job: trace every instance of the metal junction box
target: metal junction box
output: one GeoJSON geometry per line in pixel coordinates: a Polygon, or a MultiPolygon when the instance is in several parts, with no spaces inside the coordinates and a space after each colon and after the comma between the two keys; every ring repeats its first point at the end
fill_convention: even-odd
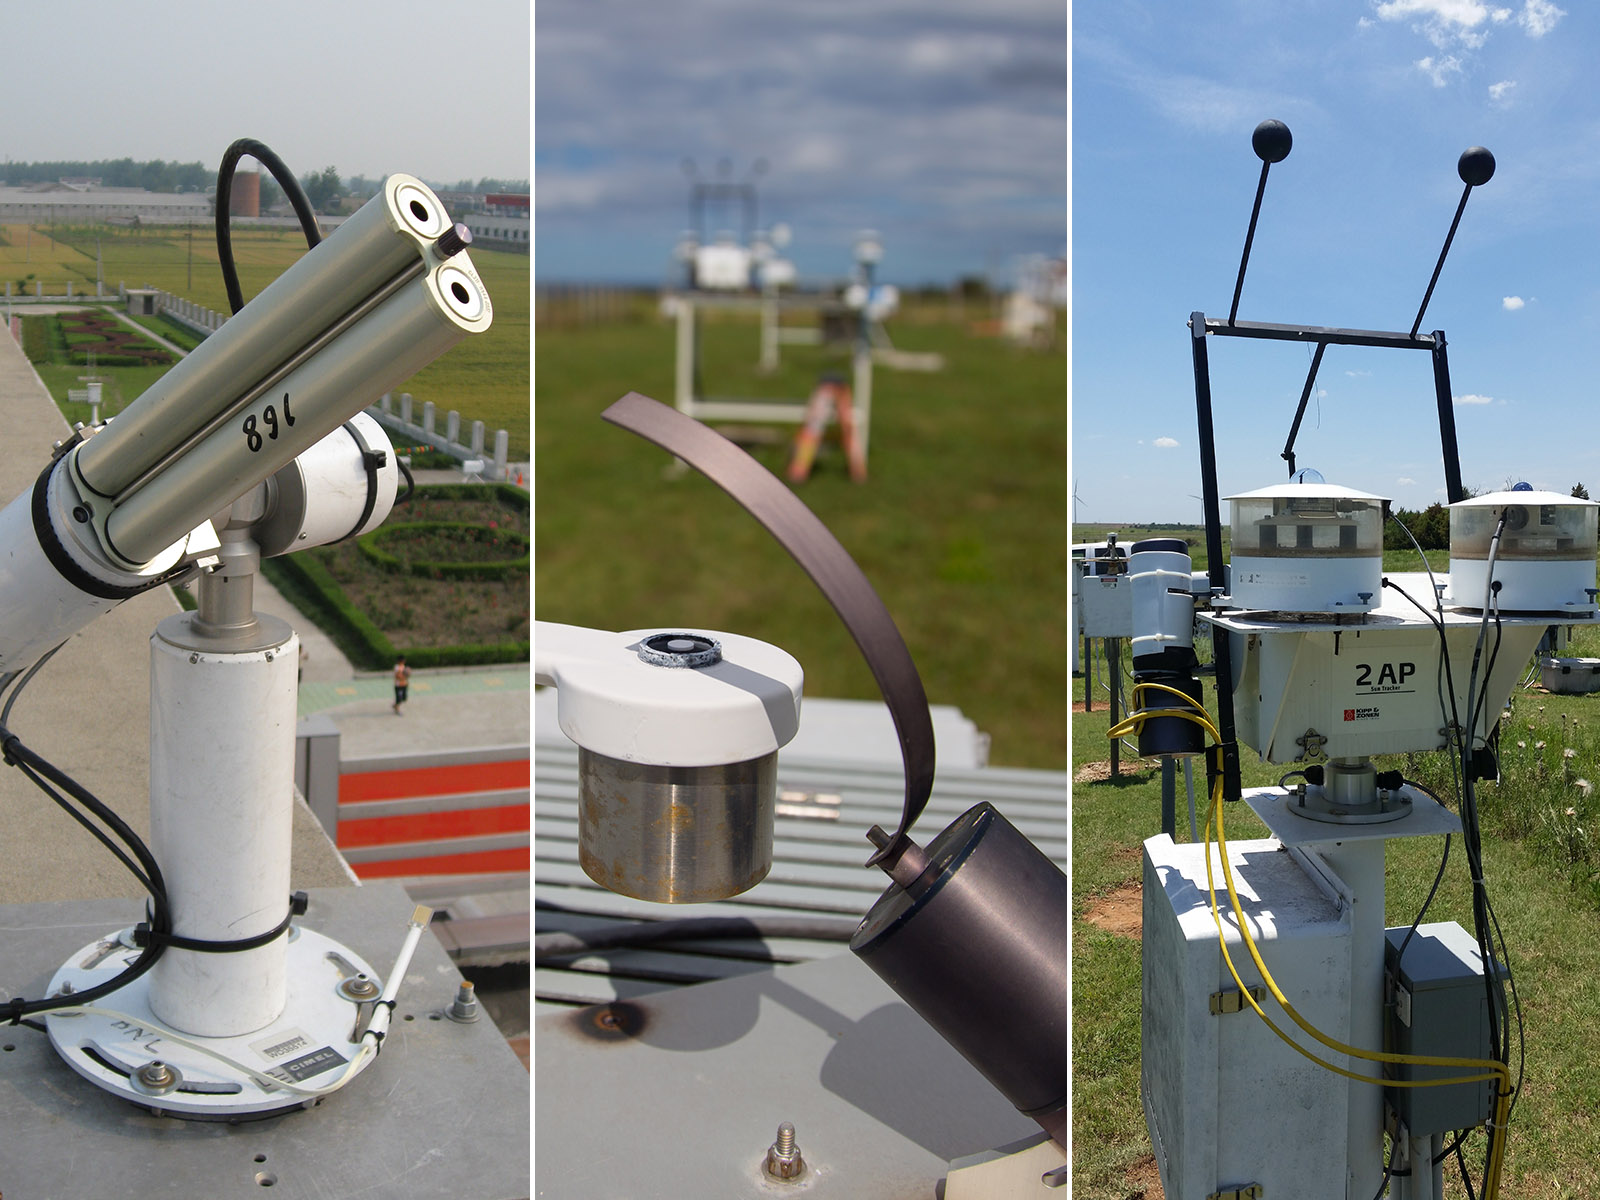
{"type": "Polygon", "coordinates": [[[1080,622],[1083,635],[1095,638],[1132,638],[1133,632],[1132,581],[1127,575],[1090,575],[1081,578],[1078,587],[1080,622]]]}
{"type": "MultiPolygon", "coordinates": [[[[1257,1184],[1266,1197],[1294,1197],[1298,1200],[1346,1200],[1349,1084],[1283,1044],[1241,998],[1219,950],[1217,927],[1209,904],[1203,847],[1160,835],[1144,843],[1141,1095],[1165,1194],[1175,1200],[1196,1200],[1257,1184]]],[[[1333,1037],[1348,1040],[1351,997],[1351,914],[1334,881],[1313,877],[1299,858],[1273,839],[1230,842],[1229,859],[1252,935],[1285,995],[1307,1019],[1333,1037]]],[[[1213,871],[1230,953],[1245,983],[1255,986],[1261,981],[1241,941],[1225,888],[1219,851],[1212,847],[1213,871]]],[[[1277,1025],[1299,1035],[1279,1005],[1265,993],[1260,1004],[1277,1025]]]]}
{"type": "MultiPolygon", "coordinates": [[[[1400,959],[1398,953],[1409,926],[1386,929],[1385,966],[1392,999],[1387,1008],[1387,1048],[1402,1054],[1472,1058],[1492,1058],[1487,998],[1480,951],[1474,937],[1457,923],[1450,922],[1419,925],[1400,959]]],[[[1488,1118],[1492,1099],[1492,1081],[1421,1088],[1385,1088],[1385,1098],[1413,1136],[1424,1136],[1477,1126],[1488,1118]]],[[[1468,1068],[1401,1065],[1387,1067],[1389,1077],[1403,1079],[1445,1078],[1474,1073],[1468,1068]]]]}
{"type": "Polygon", "coordinates": [[[1549,692],[1560,694],[1586,694],[1600,691],[1600,659],[1576,657],[1540,657],[1541,685],[1549,692]]]}

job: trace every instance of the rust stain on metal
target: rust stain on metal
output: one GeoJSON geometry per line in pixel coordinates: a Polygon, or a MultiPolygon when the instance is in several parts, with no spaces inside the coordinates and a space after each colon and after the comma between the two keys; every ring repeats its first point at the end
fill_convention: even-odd
{"type": "Polygon", "coordinates": [[[628,1042],[636,1038],[647,1028],[649,1021],[647,1011],[640,1005],[625,1001],[616,1001],[611,1003],[587,1007],[574,1013],[568,1022],[574,1031],[586,1040],[608,1043],[628,1042]]]}

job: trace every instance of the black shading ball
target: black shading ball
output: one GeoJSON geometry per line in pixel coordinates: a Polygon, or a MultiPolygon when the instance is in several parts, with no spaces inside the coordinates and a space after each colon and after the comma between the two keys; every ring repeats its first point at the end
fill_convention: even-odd
{"type": "Polygon", "coordinates": [[[1489,181],[1493,176],[1496,164],[1493,154],[1487,149],[1481,146],[1470,147],[1462,153],[1458,161],[1458,174],[1462,181],[1470,186],[1479,186],[1489,181]]]}
{"type": "Polygon", "coordinates": [[[1288,127],[1281,121],[1269,119],[1260,123],[1255,129],[1252,136],[1252,144],[1254,151],[1259,158],[1268,164],[1280,162],[1288,156],[1292,145],[1292,136],[1288,127]]]}

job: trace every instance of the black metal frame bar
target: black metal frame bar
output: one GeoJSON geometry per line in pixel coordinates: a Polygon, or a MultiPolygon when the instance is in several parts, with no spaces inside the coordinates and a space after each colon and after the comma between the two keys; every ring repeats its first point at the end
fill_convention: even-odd
{"type": "MultiPolygon", "coordinates": [[[[1466,184],[1410,333],[1237,321],[1237,312],[1270,167],[1287,156],[1291,144],[1289,130],[1279,122],[1267,121],[1258,126],[1251,140],[1262,165],[1227,321],[1208,320],[1200,310],[1192,312],[1189,323],[1195,385],[1209,577],[1213,595],[1222,593],[1226,585],[1207,339],[1208,335],[1312,343],[1316,347],[1282,455],[1292,477],[1295,473],[1294,443],[1328,345],[1425,350],[1430,353],[1449,502],[1464,499],[1444,332],[1419,337],[1418,331],[1473,188],[1486,182],[1494,175],[1494,158],[1484,147],[1469,148],[1458,161],[1457,172],[1466,184]]],[[[1233,703],[1232,665],[1228,631],[1214,626],[1215,675],[1218,698],[1220,757],[1212,766],[1222,774],[1224,798],[1239,799],[1241,792],[1233,703]]]]}
{"type": "MultiPolygon", "coordinates": [[[[1393,332],[1215,320],[1196,310],[1189,319],[1195,388],[1209,580],[1214,594],[1223,593],[1226,583],[1209,358],[1206,340],[1208,335],[1315,344],[1317,348],[1283,455],[1294,473],[1293,446],[1326,346],[1339,345],[1422,350],[1430,352],[1449,502],[1464,498],[1444,332],[1436,331],[1426,336],[1393,332]]],[[[1232,666],[1228,630],[1213,626],[1213,637],[1224,799],[1238,799],[1242,793],[1234,715],[1232,666]]]]}
{"type": "Polygon", "coordinates": [[[748,182],[716,181],[712,182],[696,181],[691,186],[690,211],[691,228],[704,240],[713,233],[706,223],[708,201],[719,206],[735,201],[739,202],[743,223],[740,233],[743,240],[748,241],[757,226],[757,199],[755,186],[748,182]]]}

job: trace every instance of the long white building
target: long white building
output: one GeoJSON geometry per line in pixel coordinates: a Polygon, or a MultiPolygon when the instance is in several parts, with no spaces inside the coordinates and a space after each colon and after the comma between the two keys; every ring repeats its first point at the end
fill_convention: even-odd
{"type": "Polygon", "coordinates": [[[211,220],[213,211],[209,193],[156,193],[136,188],[83,187],[64,184],[37,186],[0,186],[0,223],[41,223],[53,221],[69,224],[108,223],[181,223],[211,220]]]}

